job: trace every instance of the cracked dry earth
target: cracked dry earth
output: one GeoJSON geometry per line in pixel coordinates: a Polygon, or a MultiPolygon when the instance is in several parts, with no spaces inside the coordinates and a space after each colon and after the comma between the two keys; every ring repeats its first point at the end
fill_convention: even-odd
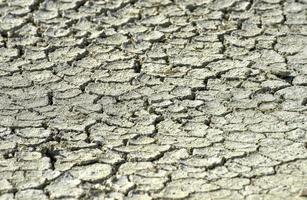
{"type": "Polygon", "coordinates": [[[258,200],[305,199],[307,195],[307,28],[307,0],[88,0],[0,0],[0,196],[0,200],[93,199],[143,200],[152,199],[235,199],[258,200]]]}

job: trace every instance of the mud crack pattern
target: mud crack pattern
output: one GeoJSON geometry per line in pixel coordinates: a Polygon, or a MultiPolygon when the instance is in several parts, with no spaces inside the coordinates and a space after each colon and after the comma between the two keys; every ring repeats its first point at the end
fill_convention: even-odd
{"type": "Polygon", "coordinates": [[[253,200],[306,199],[307,192],[307,0],[56,0],[0,0],[0,200],[97,199],[192,199],[199,200],[218,199],[253,200]]]}

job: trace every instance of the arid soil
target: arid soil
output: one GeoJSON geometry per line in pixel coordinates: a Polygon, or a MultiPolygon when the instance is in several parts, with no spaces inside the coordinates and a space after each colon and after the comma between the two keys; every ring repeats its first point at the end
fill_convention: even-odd
{"type": "Polygon", "coordinates": [[[279,200],[306,199],[307,193],[307,0],[48,0],[0,0],[0,200],[74,200],[148,200],[152,199],[231,200],[279,200]]]}

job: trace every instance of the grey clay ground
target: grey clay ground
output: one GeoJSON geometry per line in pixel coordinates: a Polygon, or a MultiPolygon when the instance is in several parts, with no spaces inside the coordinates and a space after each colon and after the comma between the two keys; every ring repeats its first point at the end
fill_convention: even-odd
{"type": "Polygon", "coordinates": [[[152,199],[186,199],[203,200],[216,199],[277,200],[306,199],[307,193],[307,0],[86,0],[0,0],[0,200],[95,199],[143,200],[152,199]]]}

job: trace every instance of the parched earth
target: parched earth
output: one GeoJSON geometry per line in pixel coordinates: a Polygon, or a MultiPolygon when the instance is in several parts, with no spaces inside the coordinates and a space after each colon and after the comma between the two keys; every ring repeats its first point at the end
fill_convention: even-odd
{"type": "Polygon", "coordinates": [[[278,200],[305,199],[307,192],[307,0],[55,0],[0,0],[0,200],[88,199],[92,200],[107,199],[121,200],[176,199],[278,200]]]}

